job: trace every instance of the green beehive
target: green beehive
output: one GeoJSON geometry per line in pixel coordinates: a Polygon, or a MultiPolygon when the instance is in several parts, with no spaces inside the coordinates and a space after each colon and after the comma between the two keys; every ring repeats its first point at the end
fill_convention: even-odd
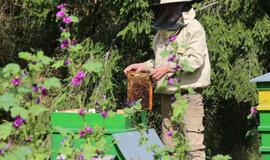
{"type": "Polygon", "coordinates": [[[260,147],[259,151],[262,153],[262,160],[270,160],[270,147],[260,147]]]}
{"type": "MultiPolygon", "coordinates": [[[[132,127],[132,120],[124,116],[124,114],[119,114],[115,113],[112,117],[108,117],[104,120],[100,113],[89,113],[85,115],[85,120],[88,126],[94,127],[97,126],[104,126],[105,130],[105,134],[103,138],[106,140],[107,144],[105,154],[111,155],[115,155],[120,160],[124,160],[122,155],[114,143],[113,144],[112,134],[133,131],[136,129],[132,127]]],[[[85,124],[82,117],[77,113],[57,112],[51,113],[51,124],[52,128],[63,128],[77,134],[81,130],[85,127],[85,124]]],[[[51,136],[52,140],[51,147],[52,152],[51,156],[51,160],[55,160],[61,146],[61,142],[65,137],[58,132],[54,131],[51,136]]],[[[85,140],[79,138],[74,140],[74,146],[78,149],[80,145],[85,143],[85,140]]],[[[139,120],[146,123],[146,112],[141,112],[139,116],[139,120]]]]}
{"type": "Polygon", "coordinates": [[[261,140],[261,144],[260,151],[262,154],[262,159],[265,160],[270,160],[270,73],[267,73],[267,74],[260,76],[251,80],[251,82],[255,82],[256,84],[259,95],[259,104],[257,108],[258,112],[259,110],[260,121],[260,125],[258,128],[258,130],[260,134],[261,140]]]}

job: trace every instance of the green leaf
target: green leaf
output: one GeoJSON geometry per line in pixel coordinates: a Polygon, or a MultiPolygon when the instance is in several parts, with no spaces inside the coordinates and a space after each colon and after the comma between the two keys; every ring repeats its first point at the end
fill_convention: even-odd
{"type": "Polygon", "coordinates": [[[17,116],[18,115],[20,115],[22,118],[27,119],[28,119],[28,117],[29,111],[25,109],[22,107],[14,107],[9,111],[11,111],[11,115],[13,118],[17,116]]]}
{"type": "Polygon", "coordinates": [[[32,54],[28,52],[20,52],[19,55],[20,58],[25,60],[28,61],[32,60],[32,54]]]}
{"type": "Polygon", "coordinates": [[[20,66],[18,64],[10,63],[12,64],[7,64],[3,69],[3,74],[4,72],[5,76],[9,76],[10,74],[14,74],[15,75],[19,73],[20,71],[20,66]]]}
{"type": "Polygon", "coordinates": [[[13,95],[9,93],[5,93],[4,95],[0,96],[0,108],[2,108],[6,111],[9,111],[10,107],[19,107],[19,102],[13,95]]]}
{"type": "Polygon", "coordinates": [[[8,152],[7,151],[2,159],[5,160],[27,160],[31,159],[30,157],[32,153],[32,151],[30,147],[24,146],[16,146],[11,150],[13,151],[8,152]]]}
{"type": "Polygon", "coordinates": [[[12,123],[11,122],[4,124],[0,125],[0,140],[6,140],[7,137],[11,134],[12,128],[12,123]]]}
{"type": "Polygon", "coordinates": [[[77,23],[79,22],[79,18],[75,16],[71,15],[72,16],[68,16],[71,18],[72,22],[77,23]]]}
{"type": "Polygon", "coordinates": [[[60,79],[56,78],[57,77],[53,77],[48,79],[44,82],[44,86],[48,89],[55,88],[61,88],[61,84],[60,79]]]}
{"type": "Polygon", "coordinates": [[[169,56],[170,52],[166,50],[163,51],[159,54],[163,57],[165,57],[169,56]]]}
{"type": "Polygon", "coordinates": [[[83,65],[83,67],[86,71],[90,72],[94,72],[97,73],[101,72],[103,64],[102,66],[102,63],[98,62],[87,62],[87,63],[83,65]]]}
{"type": "Polygon", "coordinates": [[[194,72],[195,71],[194,68],[192,68],[189,64],[188,60],[186,59],[184,59],[181,64],[182,64],[182,70],[186,72],[194,72]]]}
{"type": "Polygon", "coordinates": [[[72,52],[76,52],[80,51],[83,47],[82,45],[78,44],[75,45],[70,47],[70,48],[72,52]]]}
{"type": "Polygon", "coordinates": [[[57,69],[63,66],[64,64],[64,60],[59,60],[55,62],[52,66],[54,69],[57,69]]]}
{"type": "Polygon", "coordinates": [[[45,65],[49,65],[52,61],[52,59],[50,57],[46,56],[45,56],[43,51],[38,51],[36,55],[37,55],[38,60],[40,61],[45,65]]]}
{"type": "Polygon", "coordinates": [[[65,39],[69,39],[70,37],[70,32],[63,32],[62,31],[61,36],[63,39],[64,40],[65,39]]]}
{"type": "Polygon", "coordinates": [[[18,92],[21,93],[30,93],[32,90],[26,87],[21,86],[21,87],[18,88],[18,92]]]}
{"type": "Polygon", "coordinates": [[[178,118],[183,114],[187,106],[187,101],[183,99],[179,99],[174,103],[172,104],[173,110],[173,117],[178,118]]]}
{"type": "Polygon", "coordinates": [[[31,114],[35,116],[39,116],[40,114],[44,112],[49,111],[47,108],[41,106],[41,105],[35,104],[37,105],[33,105],[30,109],[29,111],[30,113],[31,114]]]}

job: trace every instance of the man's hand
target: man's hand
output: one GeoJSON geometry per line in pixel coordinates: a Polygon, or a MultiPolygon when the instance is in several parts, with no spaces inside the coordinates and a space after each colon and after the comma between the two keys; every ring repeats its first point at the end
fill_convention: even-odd
{"type": "Polygon", "coordinates": [[[129,71],[142,72],[146,71],[146,65],[143,63],[134,63],[136,64],[132,64],[125,68],[124,71],[125,75],[127,75],[129,71]]]}
{"type": "Polygon", "coordinates": [[[169,65],[165,65],[154,69],[151,73],[152,79],[156,81],[160,80],[160,79],[168,73],[171,72],[171,67],[169,65]]]}

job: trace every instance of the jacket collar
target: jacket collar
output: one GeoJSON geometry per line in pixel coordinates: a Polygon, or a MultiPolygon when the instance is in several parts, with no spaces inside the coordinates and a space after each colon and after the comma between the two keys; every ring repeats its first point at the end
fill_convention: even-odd
{"type": "Polygon", "coordinates": [[[194,9],[192,8],[187,12],[183,12],[182,15],[184,19],[184,24],[186,25],[191,21],[194,19],[195,19],[196,13],[194,9]]]}

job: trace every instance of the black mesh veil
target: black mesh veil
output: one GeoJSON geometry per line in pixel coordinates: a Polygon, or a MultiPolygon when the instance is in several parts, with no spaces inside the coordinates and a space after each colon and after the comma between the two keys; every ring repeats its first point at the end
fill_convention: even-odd
{"type": "Polygon", "coordinates": [[[190,3],[188,2],[181,2],[179,3],[171,3],[159,5],[154,5],[151,7],[154,13],[154,21],[153,25],[155,29],[160,30],[165,30],[172,31],[177,30],[183,26],[184,24],[182,16],[182,12],[188,11],[191,7],[190,3]]]}

